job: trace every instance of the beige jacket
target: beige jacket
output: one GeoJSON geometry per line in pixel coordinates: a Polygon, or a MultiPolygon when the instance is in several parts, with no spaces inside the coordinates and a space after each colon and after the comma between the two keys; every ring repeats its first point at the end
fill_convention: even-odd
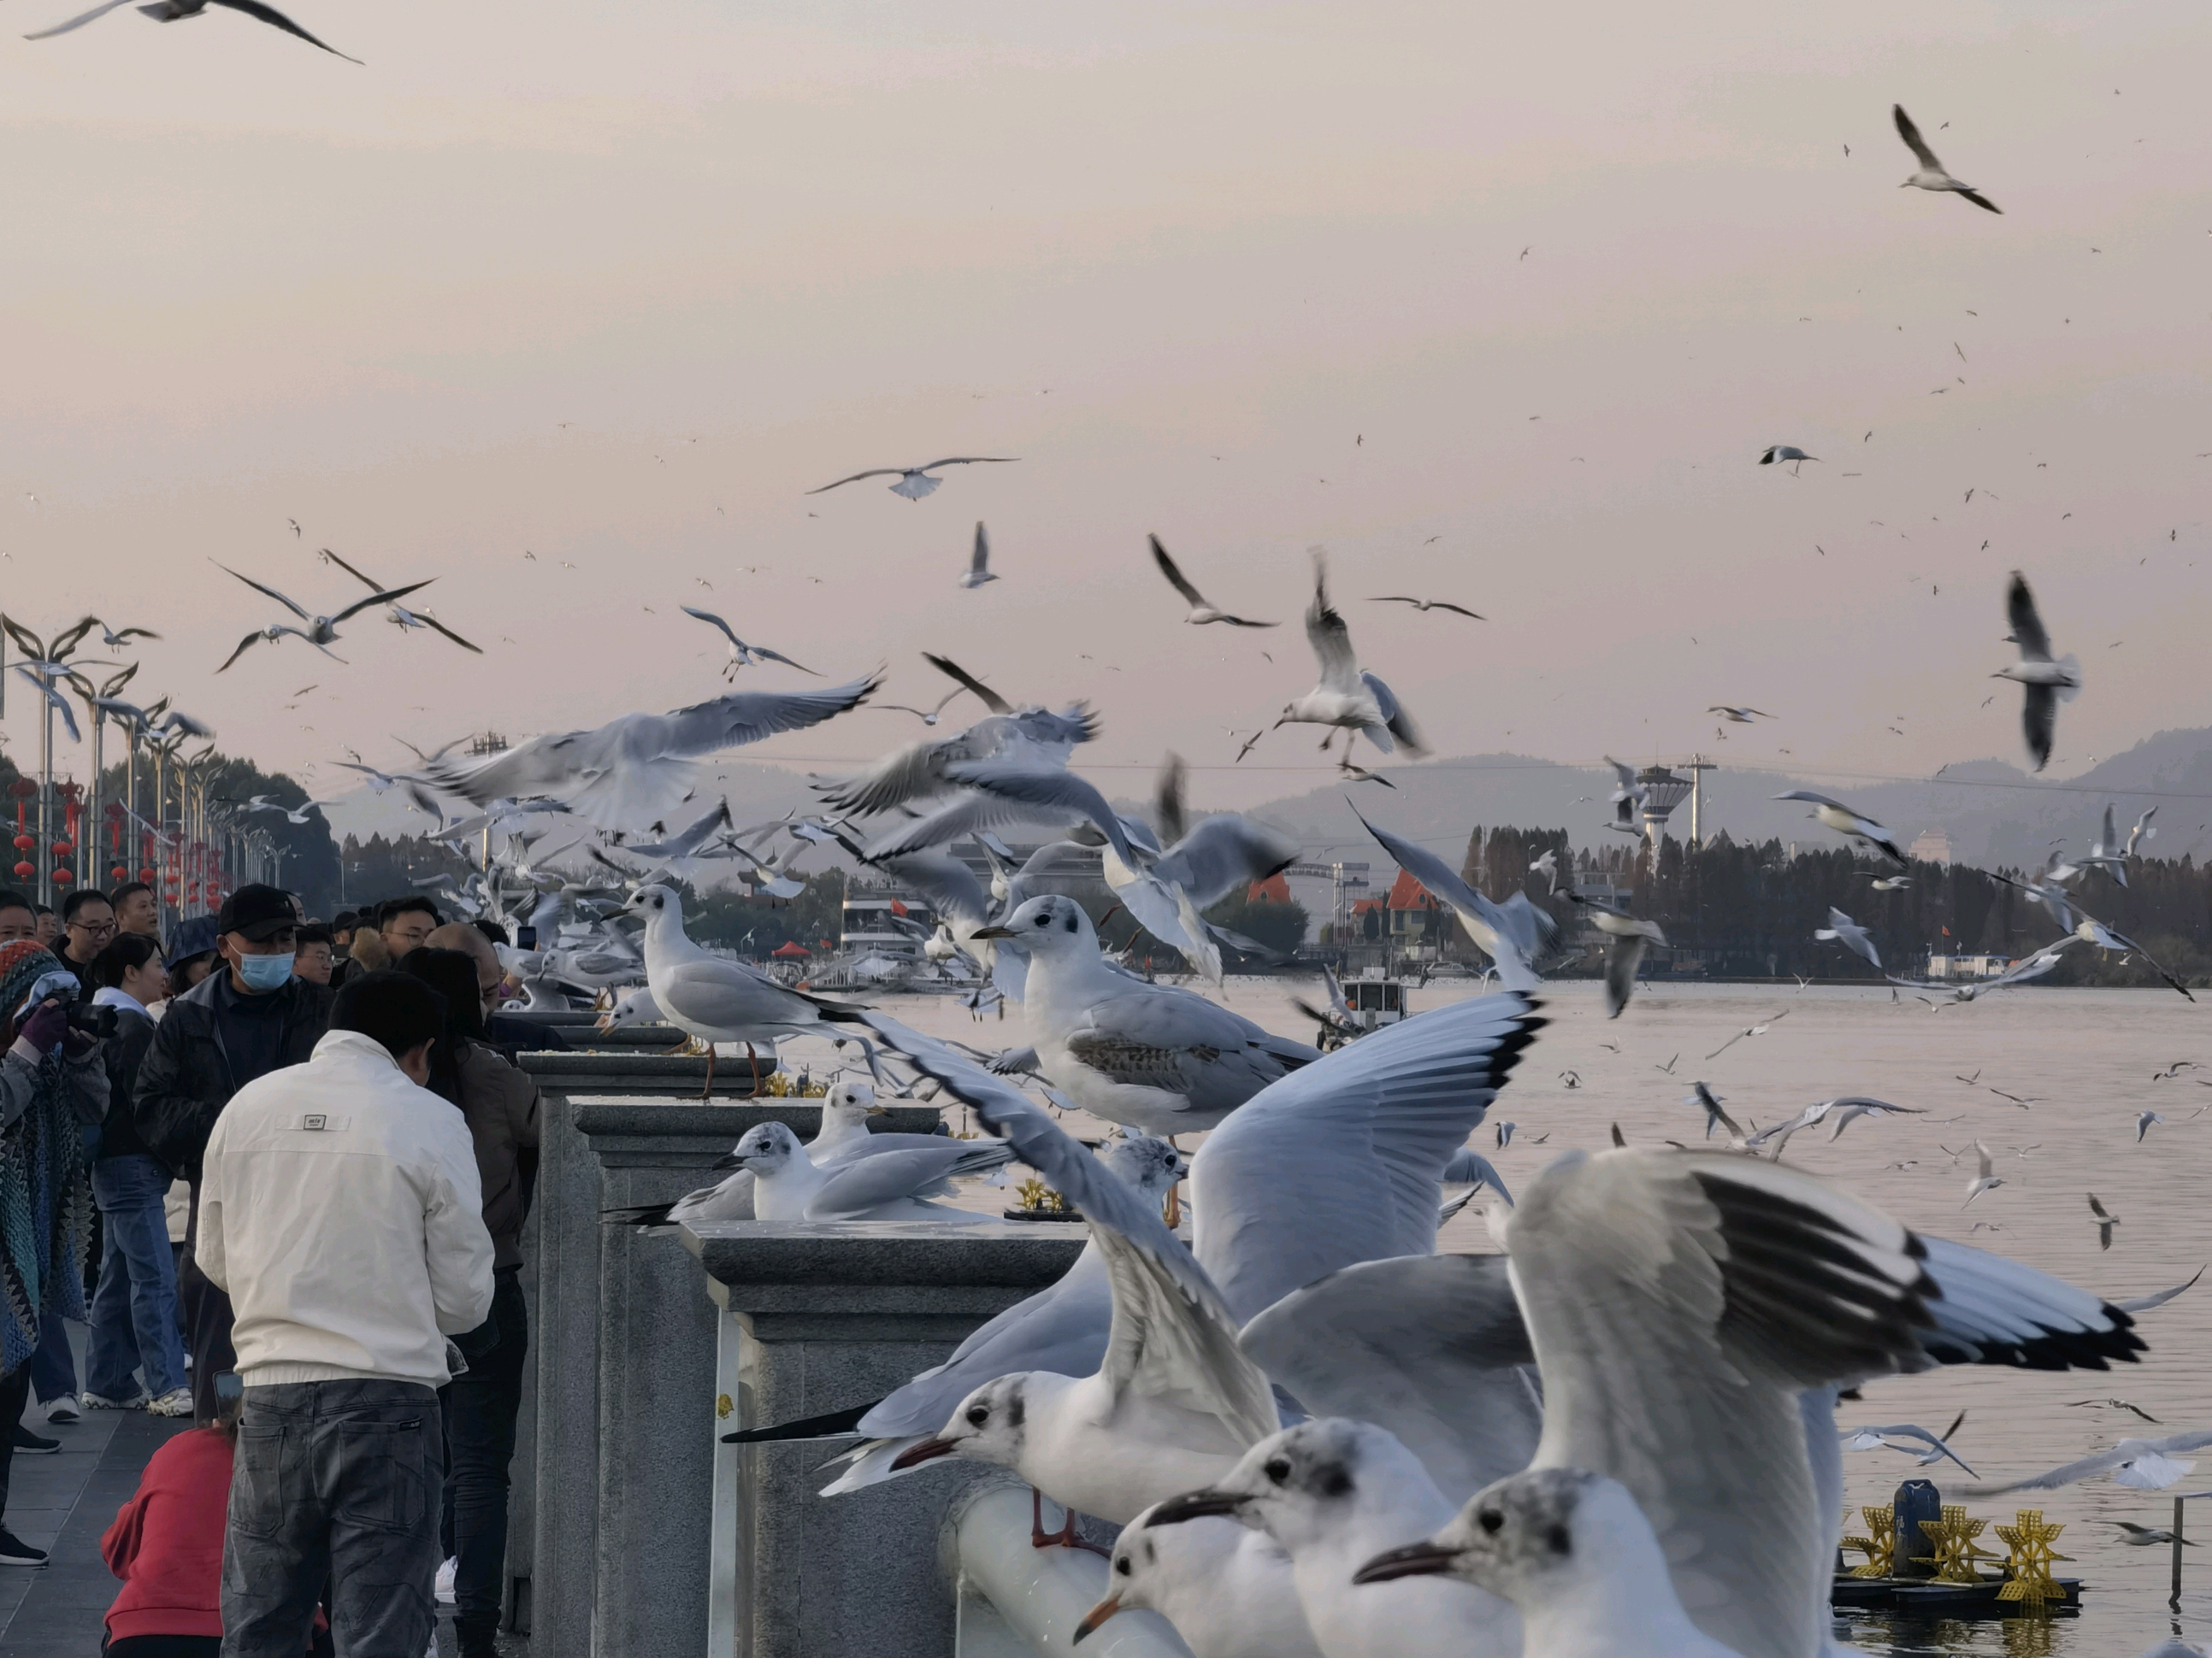
{"type": "Polygon", "coordinates": [[[410,1082],[381,1044],[357,1032],[331,1031],[319,1041],[308,1062],[276,1071],[239,1090],[216,1120],[203,1162],[196,1254],[198,1267],[232,1298],[238,1370],[247,1386],[369,1378],[442,1386],[448,1379],[445,1336],[471,1331],[488,1316],[493,1292],[493,1242],[484,1225],[477,1165],[467,1126],[447,1101],[410,1082]]]}

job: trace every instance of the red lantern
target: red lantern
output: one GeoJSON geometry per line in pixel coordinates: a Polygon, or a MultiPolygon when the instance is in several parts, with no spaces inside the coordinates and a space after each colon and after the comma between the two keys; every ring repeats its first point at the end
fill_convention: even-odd
{"type": "Polygon", "coordinates": [[[14,868],[14,872],[20,880],[29,880],[35,873],[35,867],[27,860],[17,864],[14,868]]]}
{"type": "Polygon", "coordinates": [[[71,871],[65,867],[58,867],[52,872],[51,878],[56,884],[66,886],[73,883],[75,878],[71,871]]]}
{"type": "Polygon", "coordinates": [[[149,884],[155,881],[158,877],[158,871],[150,865],[141,868],[138,873],[138,878],[149,884]]]}
{"type": "Polygon", "coordinates": [[[19,834],[14,840],[14,844],[19,851],[27,853],[35,847],[35,838],[28,834],[19,834]]]}
{"type": "Polygon", "coordinates": [[[110,873],[112,879],[119,884],[127,881],[129,875],[128,868],[119,864],[112,867],[110,873]]]}
{"type": "Polygon", "coordinates": [[[54,842],[52,849],[57,856],[67,856],[72,853],[75,849],[73,843],[66,838],[54,842]]]}

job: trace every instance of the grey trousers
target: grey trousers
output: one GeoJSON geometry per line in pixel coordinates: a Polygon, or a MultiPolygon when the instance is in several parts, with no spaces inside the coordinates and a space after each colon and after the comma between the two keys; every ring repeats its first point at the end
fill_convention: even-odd
{"type": "Polygon", "coordinates": [[[326,1589],[337,1658],[422,1658],[434,1631],[434,1581],[439,1564],[439,1503],[443,1479],[442,1430],[437,1394],[427,1386],[396,1382],[349,1380],[248,1388],[239,1435],[228,1503],[222,1588],[224,1658],[296,1658],[306,1650],[318,1600],[326,1589]]]}

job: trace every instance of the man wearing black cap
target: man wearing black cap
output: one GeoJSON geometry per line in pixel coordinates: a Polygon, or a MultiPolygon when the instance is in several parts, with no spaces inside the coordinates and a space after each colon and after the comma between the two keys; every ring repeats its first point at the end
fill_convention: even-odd
{"type": "Polygon", "coordinates": [[[178,1278],[192,1351],[196,1420],[211,1423],[217,1414],[214,1380],[234,1367],[229,1299],[200,1272],[193,1258],[202,1156],[217,1117],[237,1090],[275,1070],[307,1061],[328,1024],[331,993],[292,975],[299,913],[290,895],[269,885],[248,884],[226,896],[216,923],[221,968],[192,989],[172,999],[141,1065],[133,1103],[138,1136],[155,1158],[192,1187],[194,1214],[178,1278]]]}

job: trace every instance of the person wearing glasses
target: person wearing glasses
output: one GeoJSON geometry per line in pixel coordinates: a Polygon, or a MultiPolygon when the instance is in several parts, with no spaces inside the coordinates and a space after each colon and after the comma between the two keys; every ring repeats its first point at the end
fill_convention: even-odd
{"type": "Polygon", "coordinates": [[[83,987],[83,999],[89,999],[98,987],[92,963],[117,934],[116,913],[105,895],[94,888],[70,891],[61,905],[63,932],[59,954],[64,964],[77,976],[83,987]]]}

